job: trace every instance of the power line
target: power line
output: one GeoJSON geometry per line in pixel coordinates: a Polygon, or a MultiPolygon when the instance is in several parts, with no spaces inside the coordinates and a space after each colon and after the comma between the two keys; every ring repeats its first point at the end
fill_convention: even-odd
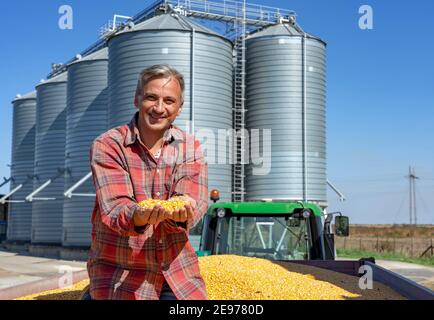
{"type": "Polygon", "coordinates": [[[377,176],[378,177],[371,177],[357,178],[353,178],[333,179],[334,181],[345,182],[379,182],[396,181],[402,179],[402,177],[401,176],[385,177],[382,178],[377,176]]]}
{"type": "Polygon", "coordinates": [[[421,193],[420,192],[418,188],[417,193],[417,194],[422,203],[424,209],[428,214],[431,218],[431,221],[434,222],[434,217],[429,209],[429,208],[426,204],[426,203],[423,198],[421,193]]]}

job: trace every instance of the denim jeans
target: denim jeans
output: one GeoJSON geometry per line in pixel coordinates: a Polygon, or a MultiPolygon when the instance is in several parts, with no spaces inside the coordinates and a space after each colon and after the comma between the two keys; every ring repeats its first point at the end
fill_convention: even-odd
{"type": "Polygon", "coordinates": [[[177,300],[176,296],[174,294],[169,286],[165,280],[163,286],[162,291],[160,296],[160,300],[177,300]]]}

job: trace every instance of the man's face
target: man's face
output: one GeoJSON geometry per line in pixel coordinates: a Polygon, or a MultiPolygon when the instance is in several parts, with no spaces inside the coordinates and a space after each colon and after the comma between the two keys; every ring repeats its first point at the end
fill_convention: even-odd
{"type": "Polygon", "coordinates": [[[139,124],[142,129],[161,132],[167,130],[181,112],[182,110],[182,92],[179,82],[174,78],[161,78],[163,77],[151,79],[144,87],[142,96],[135,96],[135,104],[139,111],[139,124]]]}

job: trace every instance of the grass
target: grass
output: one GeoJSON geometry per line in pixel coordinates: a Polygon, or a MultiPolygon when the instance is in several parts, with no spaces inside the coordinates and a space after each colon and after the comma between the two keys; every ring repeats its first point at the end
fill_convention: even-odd
{"type": "Polygon", "coordinates": [[[401,254],[390,252],[381,252],[363,251],[351,249],[337,249],[337,256],[340,258],[356,258],[354,259],[365,257],[373,257],[379,260],[385,260],[398,261],[412,263],[434,267],[434,257],[425,257],[421,258],[417,257],[408,257],[401,254]]]}
{"type": "Polygon", "coordinates": [[[433,235],[434,229],[434,225],[417,225],[419,226],[411,225],[350,225],[350,233],[352,236],[363,237],[370,237],[393,238],[397,239],[404,238],[421,238],[430,239],[433,235]]]}

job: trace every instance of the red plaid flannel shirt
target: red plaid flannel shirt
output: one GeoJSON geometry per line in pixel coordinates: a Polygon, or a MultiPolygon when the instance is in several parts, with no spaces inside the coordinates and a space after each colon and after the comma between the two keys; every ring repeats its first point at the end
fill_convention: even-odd
{"type": "Polygon", "coordinates": [[[205,285],[200,273],[197,256],[188,239],[189,230],[201,220],[208,208],[208,166],[201,151],[200,144],[194,137],[173,126],[164,134],[164,144],[158,159],[153,156],[140,140],[136,114],[130,124],[110,130],[96,139],[91,147],[91,165],[96,193],[96,199],[92,217],[92,243],[88,263],[88,270],[90,278],[90,292],[93,299],[159,299],[163,283],[166,281],[178,299],[191,299],[198,300],[207,298],[205,285]],[[197,204],[193,219],[182,225],[167,220],[157,225],[151,225],[144,228],[135,228],[132,217],[140,201],[150,198],[166,200],[177,194],[185,194],[196,200],[197,204]]]}

